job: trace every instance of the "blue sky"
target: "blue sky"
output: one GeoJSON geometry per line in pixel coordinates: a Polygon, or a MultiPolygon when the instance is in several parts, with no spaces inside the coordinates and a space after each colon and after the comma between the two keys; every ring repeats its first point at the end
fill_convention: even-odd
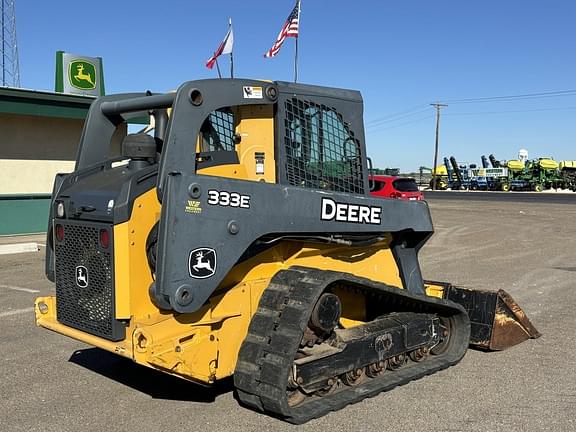
{"type": "MultiPolygon", "coordinates": [[[[364,97],[367,147],[376,167],[399,167],[405,171],[432,165],[434,138],[434,112],[429,102],[576,90],[576,1],[564,0],[404,1],[302,0],[299,82],[361,90],[364,97]]],[[[183,81],[216,76],[216,72],[205,68],[204,63],[226,33],[228,16],[233,18],[235,36],[235,76],[279,80],[293,80],[294,39],[288,39],[276,59],[264,59],[263,54],[271,45],[294,4],[292,0],[260,0],[205,2],[187,1],[103,1],[99,2],[16,0],[16,13],[22,87],[49,90],[54,90],[55,52],[59,50],[103,58],[107,93],[150,90],[165,91],[176,88],[183,81]]],[[[514,159],[519,148],[527,148],[531,157],[552,156],[558,160],[576,159],[576,91],[562,96],[530,98],[495,102],[451,103],[441,113],[440,156],[454,155],[459,161],[480,163],[480,155],[493,153],[500,159],[514,159]]],[[[227,62],[222,58],[221,68],[227,71],[227,62]]]]}

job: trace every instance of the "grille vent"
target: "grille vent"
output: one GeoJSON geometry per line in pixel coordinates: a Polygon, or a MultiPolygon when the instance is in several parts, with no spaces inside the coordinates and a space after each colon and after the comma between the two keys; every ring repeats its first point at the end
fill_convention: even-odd
{"type": "Polygon", "coordinates": [[[112,231],[111,226],[102,224],[85,223],[77,224],[67,220],[63,225],[64,229],[64,242],[55,241],[55,272],[57,311],[57,319],[62,323],[89,333],[112,340],[122,339],[118,333],[119,324],[114,317],[114,282],[112,263],[112,243],[107,251],[99,247],[99,231],[103,228],[112,231]],[[86,268],[81,270],[81,274],[86,273],[87,283],[77,281],[77,271],[80,266],[86,268]]]}

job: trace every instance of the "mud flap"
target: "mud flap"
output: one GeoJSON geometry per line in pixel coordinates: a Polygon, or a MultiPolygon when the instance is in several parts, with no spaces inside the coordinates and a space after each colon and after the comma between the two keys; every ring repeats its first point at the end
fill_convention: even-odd
{"type": "Polygon", "coordinates": [[[502,350],[520,343],[531,338],[535,339],[541,336],[537,329],[533,326],[522,309],[506,291],[500,290],[496,292],[480,290],[474,290],[455,286],[445,283],[431,282],[432,285],[439,285],[443,287],[443,297],[461,305],[467,310],[471,323],[470,346],[486,350],[502,350]]]}

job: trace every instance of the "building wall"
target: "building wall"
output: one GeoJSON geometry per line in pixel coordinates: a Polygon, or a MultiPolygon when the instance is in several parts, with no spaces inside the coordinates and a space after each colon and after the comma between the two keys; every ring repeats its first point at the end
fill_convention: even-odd
{"type": "MultiPolygon", "coordinates": [[[[78,145],[84,123],[84,119],[69,119],[20,115],[0,113],[0,132],[2,138],[0,142],[0,195],[27,194],[43,194],[52,192],[53,181],[56,174],[72,172],[74,168],[78,145]]],[[[118,155],[121,141],[127,130],[124,125],[117,132],[112,144],[113,152],[118,155]]]]}
{"type": "Polygon", "coordinates": [[[57,173],[68,173],[74,171],[75,161],[62,161],[44,160],[0,159],[0,194],[5,195],[32,194],[50,194],[52,190],[54,178],[57,173]]]}
{"type": "MultiPolygon", "coordinates": [[[[85,119],[36,116],[0,112],[0,235],[8,235],[41,232],[46,231],[48,216],[48,211],[54,178],[57,173],[73,172],[78,146],[85,119]]],[[[110,153],[119,154],[120,143],[126,132],[126,126],[124,125],[118,129],[112,141],[110,153]]]]}
{"type": "Polygon", "coordinates": [[[35,194],[42,194],[51,193],[55,174],[59,172],[71,172],[74,168],[74,161],[84,121],[76,119],[66,119],[8,114],[0,114],[0,129],[2,138],[0,148],[0,195],[35,194]]]}
{"type": "Polygon", "coordinates": [[[0,129],[2,138],[0,146],[0,159],[33,160],[58,160],[63,161],[75,159],[79,139],[83,128],[84,120],[9,114],[1,113],[0,118],[0,129]]]}

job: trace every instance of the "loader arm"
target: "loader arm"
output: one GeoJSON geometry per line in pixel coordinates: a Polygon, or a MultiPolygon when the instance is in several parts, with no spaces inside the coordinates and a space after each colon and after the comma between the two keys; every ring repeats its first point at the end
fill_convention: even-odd
{"type": "MultiPolygon", "coordinates": [[[[427,203],[375,199],[366,194],[339,194],[328,188],[320,193],[316,189],[289,185],[289,175],[294,169],[290,164],[283,143],[290,138],[282,126],[297,115],[290,106],[295,90],[342,115],[350,135],[344,143],[346,149],[350,140],[354,141],[346,156],[362,160],[361,170],[367,172],[362,123],[358,115],[361,98],[357,92],[345,91],[327,93],[320,88],[243,80],[205,80],[183,85],[178,91],[174,103],[174,110],[160,165],[157,188],[159,198],[163,205],[160,220],[156,280],[150,291],[157,304],[164,309],[180,312],[193,312],[201,307],[251,245],[266,237],[290,237],[311,238],[329,233],[334,237],[376,238],[393,232],[394,251],[404,286],[412,292],[424,295],[424,286],[417,259],[417,251],[433,231],[427,203]],[[256,182],[203,175],[198,169],[198,154],[192,150],[197,148],[195,139],[200,133],[204,121],[211,113],[224,108],[257,104],[277,104],[275,119],[276,138],[275,143],[276,183],[256,182]],[[200,253],[212,255],[213,273],[198,272],[193,269],[200,253]],[[229,196],[238,198],[238,205],[229,201],[229,196]],[[252,98],[256,87],[260,98],[252,98]],[[246,89],[251,89],[252,95],[246,98],[246,89]]],[[[363,176],[359,185],[349,185],[367,191],[367,176],[363,176]]],[[[308,121],[319,121],[318,116],[308,121]]]]}

